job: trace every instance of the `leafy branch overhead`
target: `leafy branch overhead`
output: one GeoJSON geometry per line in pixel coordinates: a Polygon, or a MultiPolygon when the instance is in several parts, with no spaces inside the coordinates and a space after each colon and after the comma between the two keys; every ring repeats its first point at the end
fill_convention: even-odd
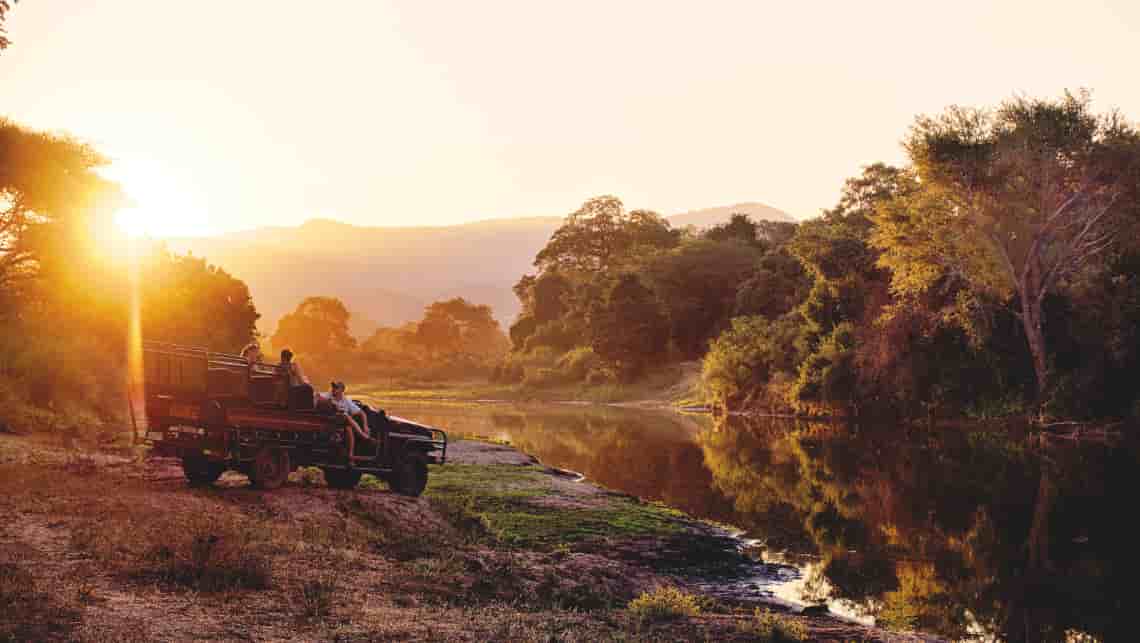
{"type": "Polygon", "coordinates": [[[20,0],[0,0],[0,51],[4,50],[11,44],[10,40],[6,37],[6,30],[5,25],[8,15],[13,5],[20,0]]]}

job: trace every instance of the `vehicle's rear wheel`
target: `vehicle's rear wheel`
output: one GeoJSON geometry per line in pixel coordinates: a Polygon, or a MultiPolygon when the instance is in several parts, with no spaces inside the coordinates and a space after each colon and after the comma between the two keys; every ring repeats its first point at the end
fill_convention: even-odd
{"type": "Polygon", "coordinates": [[[326,483],[330,488],[341,489],[350,489],[355,488],[361,479],[362,473],[356,470],[336,469],[323,469],[326,483]]]}
{"type": "Polygon", "coordinates": [[[264,447],[256,454],[251,471],[251,480],[257,488],[269,490],[279,488],[287,479],[290,472],[290,464],[288,452],[284,449],[269,447],[264,447]]]}
{"type": "Polygon", "coordinates": [[[399,494],[414,497],[420,496],[426,488],[428,473],[426,464],[419,456],[407,456],[398,462],[388,477],[388,481],[392,490],[399,494]]]}
{"type": "Polygon", "coordinates": [[[182,460],[182,465],[185,476],[192,486],[207,486],[216,481],[225,470],[224,463],[209,460],[204,455],[186,455],[182,460]]]}

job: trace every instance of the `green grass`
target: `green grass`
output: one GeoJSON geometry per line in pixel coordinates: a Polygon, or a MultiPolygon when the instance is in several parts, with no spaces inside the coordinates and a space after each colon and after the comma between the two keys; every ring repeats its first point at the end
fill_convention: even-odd
{"type": "Polygon", "coordinates": [[[478,521],[498,544],[520,548],[552,550],[562,545],[596,539],[671,535],[680,531],[683,514],[662,505],[642,503],[632,498],[609,496],[589,496],[584,499],[592,506],[543,506],[536,500],[558,494],[551,477],[540,466],[478,465],[446,465],[432,470],[426,495],[432,502],[443,507],[448,515],[466,517],[478,521]]]}

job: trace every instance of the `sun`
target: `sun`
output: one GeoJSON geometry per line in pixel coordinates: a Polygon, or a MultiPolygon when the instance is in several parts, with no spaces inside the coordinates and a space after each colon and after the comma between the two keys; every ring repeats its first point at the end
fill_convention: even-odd
{"type": "Polygon", "coordinates": [[[146,211],[137,207],[128,207],[119,211],[115,216],[115,223],[117,228],[128,237],[132,239],[147,237],[156,235],[150,234],[148,223],[148,215],[146,211]]]}
{"type": "Polygon", "coordinates": [[[209,217],[198,203],[196,192],[174,172],[157,163],[149,162],[127,162],[117,161],[103,172],[105,176],[119,184],[127,199],[127,205],[115,214],[116,228],[129,238],[166,238],[182,236],[197,236],[210,233],[209,217]]]}

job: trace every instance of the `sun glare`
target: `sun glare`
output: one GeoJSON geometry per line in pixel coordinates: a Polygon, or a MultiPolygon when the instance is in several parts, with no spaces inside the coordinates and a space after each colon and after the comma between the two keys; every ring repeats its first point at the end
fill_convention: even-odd
{"type": "Polygon", "coordinates": [[[129,204],[115,215],[115,226],[128,238],[165,238],[179,236],[195,236],[209,233],[209,222],[204,210],[196,202],[193,189],[177,179],[176,175],[153,163],[117,162],[104,172],[105,177],[118,183],[127,197],[129,204]]]}

